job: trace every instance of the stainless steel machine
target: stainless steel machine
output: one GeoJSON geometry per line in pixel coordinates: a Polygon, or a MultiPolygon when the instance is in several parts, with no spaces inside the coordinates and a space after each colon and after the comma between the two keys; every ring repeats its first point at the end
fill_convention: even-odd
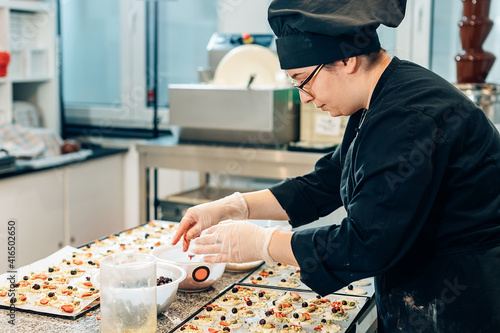
{"type": "Polygon", "coordinates": [[[477,105],[481,108],[492,122],[496,124],[500,124],[500,85],[496,84],[489,84],[485,83],[481,84],[477,83],[467,83],[463,84],[456,84],[455,86],[460,90],[468,97],[477,105]]]}
{"type": "Polygon", "coordinates": [[[279,74],[273,72],[277,69],[285,76],[284,72],[279,69],[279,63],[274,53],[276,60],[270,59],[268,54],[262,57],[245,56],[244,52],[234,52],[239,46],[242,51],[247,45],[256,45],[267,48],[268,53],[274,39],[274,35],[248,35],[214,34],[207,47],[211,69],[204,74],[211,71],[215,74],[212,82],[195,84],[169,84],[170,104],[170,124],[180,127],[180,142],[214,142],[238,144],[250,144],[264,146],[279,146],[299,139],[299,128],[300,100],[298,92],[287,81],[286,85],[259,84],[259,78],[263,82],[264,77],[271,79],[279,74]],[[221,63],[228,65],[224,69],[225,81],[217,80],[218,71],[222,73],[221,63]],[[235,78],[240,79],[238,76],[242,76],[240,81],[247,82],[247,84],[222,84],[219,82],[235,82],[235,78]],[[228,60],[227,57],[233,54],[237,57],[228,60]],[[255,74],[247,75],[252,72],[255,67],[255,74]]]}

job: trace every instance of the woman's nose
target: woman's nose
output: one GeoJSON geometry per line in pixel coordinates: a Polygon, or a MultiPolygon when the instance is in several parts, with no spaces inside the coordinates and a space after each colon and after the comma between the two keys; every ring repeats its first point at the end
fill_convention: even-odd
{"type": "Polygon", "coordinates": [[[312,101],[314,98],[310,96],[310,95],[304,92],[299,90],[299,95],[302,103],[306,104],[312,101]]]}

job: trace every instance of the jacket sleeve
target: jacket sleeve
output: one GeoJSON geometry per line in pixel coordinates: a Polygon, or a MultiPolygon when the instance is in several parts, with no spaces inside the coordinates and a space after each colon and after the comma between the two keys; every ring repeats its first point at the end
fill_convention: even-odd
{"type": "Polygon", "coordinates": [[[396,263],[411,247],[426,221],[438,191],[449,151],[448,146],[441,136],[434,119],[418,111],[400,109],[395,112],[384,112],[383,117],[375,115],[372,120],[367,120],[346,155],[346,165],[350,164],[350,170],[344,170],[345,184],[348,197],[346,206],[347,216],[339,226],[328,226],[295,232],[292,238],[292,249],[301,269],[302,280],[316,292],[324,295],[335,291],[356,280],[381,273],[396,263]],[[349,177],[354,177],[353,181],[349,182],[349,177]]]}
{"type": "Polygon", "coordinates": [[[314,171],[304,176],[297,177],[292,179],[288,178],[270,188],[270,190],[277,199],[280,204],[286,211],[290,219],[290,223],[294,228],[314,221],[321,217],[329,214],[342,205],[340,194],[340,180],[342,170],[340,160],[340,153],[341,149],[337,148],[335,152],[327,154],[317,161],[314,171]]]}

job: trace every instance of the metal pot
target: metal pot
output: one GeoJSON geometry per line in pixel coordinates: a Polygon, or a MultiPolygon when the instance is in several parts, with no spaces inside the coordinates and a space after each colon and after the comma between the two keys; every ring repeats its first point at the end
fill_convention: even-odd
{"type": "Polygon", "coordinates": [[[461,91],[483,110],[489,119],[494,123],[500,123],[500,85],[494,84],[466,83],[464,84],[455,84],[455,88],[456,87],[461,91]]]}

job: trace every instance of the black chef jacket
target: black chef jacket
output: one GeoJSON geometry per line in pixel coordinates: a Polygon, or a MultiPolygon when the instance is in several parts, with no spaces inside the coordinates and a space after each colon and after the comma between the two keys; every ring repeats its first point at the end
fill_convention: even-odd
{"type": "Polygon", "coordinates": [[[394,58],[384,72],[374,90],[368,110],[360,110],[350,117],[342,143],[334,153],[326,155],[317,162],[313,172],[304,176],[285,180],[270,189],[287,213],[293,227],[304,225],[330,213],[342,205],[348,213],[340,224],[294,232],[291,245],[300,267],[303,282],[322,295],[333,292],[358,279],[374,275],[380,332],[500,332],[500,137],[498,131],[479,108],[452,85],[435,74],[415,64],[394,58]]]}

